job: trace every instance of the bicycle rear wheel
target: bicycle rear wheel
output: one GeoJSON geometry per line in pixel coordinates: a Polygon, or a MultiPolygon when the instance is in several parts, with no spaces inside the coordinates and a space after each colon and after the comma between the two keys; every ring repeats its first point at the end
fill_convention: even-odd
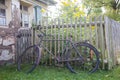
{"type": "Polygon", "coordinates": [[[91,44],[83,42],[78,42],[80,43],[76,43],[75,45],[80,54],[81,55],[77,54],[77,53],[75,49],[73,48],[71,48],[68,52],[66,56],[68,58],[66,58],[68,61],[66,63],[69,70],[74,73],[78,73],[83,70],[88,72],[91,73],[95,72],[98,68],[100,60],[99,62],[99,53],[96,48],[91,45],[91,44]],[[74,61],[71,61],[72,60],[74,61]]]}
{"type": "Polygon", "coordinates": [[[32,46],[31,46],[26,49],[25,50],[19,57],[17,63],[17,67],[18,71],[21,71],[27,73],[31,73],[36,67],[39,63],[41,54],[38,46],[34,45],[32,46]]]}

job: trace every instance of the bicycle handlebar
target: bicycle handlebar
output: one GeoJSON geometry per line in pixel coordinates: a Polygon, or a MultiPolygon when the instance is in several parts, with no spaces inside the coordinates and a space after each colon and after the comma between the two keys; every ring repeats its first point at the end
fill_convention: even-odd
{"type": "Polygon", "coordinates": [[[41,25],[36,25],[36,28],[41,30],[42,29],[41,25]]]}
{"type": "Polygon", "coordinates": [[[42,34],[38,34],[38,37],[41,37],[41,36],[43,37],[43,36],[51,36],[54,37],[54,35],[47,34],[42,31],[42,28],[41,25],[37,25],[37,29],[39,29],[42,34]],[[43,35],[42,35],[43,34],[43,35]]]}

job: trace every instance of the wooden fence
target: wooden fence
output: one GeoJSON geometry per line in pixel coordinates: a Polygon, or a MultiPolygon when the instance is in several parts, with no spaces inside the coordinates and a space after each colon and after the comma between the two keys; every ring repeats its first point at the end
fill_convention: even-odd
{"type": "Polygon", "coordinates": [[[110,69],[114,67],[116,64],[120,64],[120,33],[119,35],[120,31],[120,23],[117,22],[107,17],[105,19],[105,32],[106,44],[107,58],[107,59],[109,66],[108,68],[110,69]]]}
{"type": "Polygon", "coordinates": [[[17,60],[20,55],[25,49],[31,45],[32,41],[32,39],[31,34],[32,36],[31,32],[32,33],[30,28],[21,28],[17,31],[19,32],[16,34],[20,36],[17,36],[16,45],[16,57],[15,55],[16,60],[17,62],[17,60]]]}
{"type": "MultiPolygon", "coordinates": [[[[105,18],[101,17],[96,17],[94,18],[90,18],[89,20],[86,18],[66,19],[62,19],[46,20],[42,20],[40,23],[40,24],[43,28],[42,30],[47,34],[51,34],[55,36],[55,39],[68,39],[72,34],[73,38],[73,41],[78,42],[78,41],[89,40],[89,42],[97,48],[100,53],[100,59],[103,70],[108,64],[107,68],[110,69],[116,65],[117,63],[117,56],[120,52],[119,50],[120,44],[119,40],[120,36],[118,33],[120,28],[120,24],[106,17],[105,18]]],[[[21,45],[23,46],[22,42],[23,43],[27,43],[27,46],[25,46],[24,45],[24,49],[32,43],[37,44],[39,41],[39,37],[38,39],[37,34],[39,34],[39,30],[40,28],[36,29],[38,30],[32,30],[32,32],[30,31],[22,30],[21,34],[25,35],[26,34],[33,35],[32,37],[30,36],[25,37],[20,39],[18,39],[17,44],[18,45],[17,49],[18,53],[17,56],[24,50],[19,50],[23,48],[20,48],[21,45]],[[30,41],[28,41],[29,39],[30,41]],[[19,44],[20,42],[21,44],[19,44]],[[30,39],[31,37],[31,40],[30,39]]],[[[57,56],[62,54],[57,54],[59,53],[63,50],[64,46],[64,42],[62,41],[54,41],[49,42],[46,42],[44,43],[48,49],[56,55],[57,56]]],[[[42,55],[43,55],[42,58],[44,58],[40,61],[45,64],[53,64],[56,62],[52,60],[52,56],[48,55],[45,50],[44,52],[43,50],[42,55]]],[[[53,37],[48,37],[51,38],[53,37]]]]}

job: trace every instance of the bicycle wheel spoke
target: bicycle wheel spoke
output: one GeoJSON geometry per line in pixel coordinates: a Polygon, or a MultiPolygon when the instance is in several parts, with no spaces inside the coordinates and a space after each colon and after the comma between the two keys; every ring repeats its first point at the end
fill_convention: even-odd
{"type": "Polygon", "coordinates": [[[39,48],[35,46],[32,46],[28,48],[22,53],[23,54],[19,57],[18,62],[18,70],[23,72],[28,73],[32,72],[38,64],[40,59],[40,57],[39,48]]]}
{"type": "Polygon", "coordinates": [[[74,71],[75,72],[86,71],[91,73],[95,71],[96,71],[97,67],[98,69],[99,60],[98,55],[98,51],[91,45],[87,43],[81,44],[82,43],[78,44],[77,43],[76,47],[80,54],[81,55],[77,54],[77,53],[75,49],[74,48],[70,49],[68,53],[67,54],[67,59],[70,59],[68,60],[75,58],[73,59],[77,59],[72,62],[67,62],[68,68],[71,69],[69,70],[73,72],[74,71]]]}

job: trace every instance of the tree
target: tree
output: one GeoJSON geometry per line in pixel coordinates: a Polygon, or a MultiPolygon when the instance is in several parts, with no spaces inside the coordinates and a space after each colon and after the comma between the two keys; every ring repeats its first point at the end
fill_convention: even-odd
{"type": "Polygon", "coordinates": [[[60,17],[65,18],[71,18],[72,17],[73,18],[80,17],[85,15],[84,6],[77,1],[79,0],[63,0],[65,1],[61,1],[61,6],[60,13],[61,11],[60,16],[60,17]]]}
{"type": "Polygon", "coordinates": [[[86,7],[86,8],[88,11],[87,15],[90,16],[93,14],[98,15],[102,15],[103,11],[102,10],[103,7],[105,11],[106,11],[104,15],[106,15],[116,20],[119,20],[120,22],[120,9],[119,0],[83,0],[83,2],[86,7]]]}

